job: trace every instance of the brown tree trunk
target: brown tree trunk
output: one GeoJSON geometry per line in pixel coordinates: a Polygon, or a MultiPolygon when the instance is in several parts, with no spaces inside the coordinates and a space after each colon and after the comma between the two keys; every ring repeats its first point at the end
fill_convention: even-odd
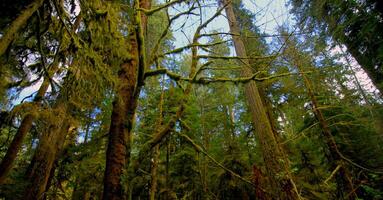
{"type": "MultiPolygon", "coordinates": [[[[119,200],[124,199],[123,187],[121,183],[121,178],[126,165],[130,158],[130,145],[131,131],[135,112],[137,105],[138,95],[140,91],[140,77],[143,69],[139,68],[145,65],[142,61],[142,55],[146,53],[141,50],[142,44],[139,44],[142,33],[146,31],[146,27],[147,19],[145,15],[137,17],[140,21],[134,23],[132,27],[137,25],[139,30],[132,28],[129,35],[130,53],[131,58],[126,62],[122,64],[119,73],[119,85],[113,105],[108,145],[106,155],[106,167],[104,177],[104,183],[103,200],[119,200]]],[[[141,8],[149,9],[150,3],[146,2],[149,0],[140,0],[140,4],[141,8]]]]}
{"type": "MultiPolygon", "coordinates": [[[[7,176],[10,171],[17,156],[17,154],[23,143],[23,141],[25,137],[30,130],[35,117],[33,114],[27,114],[23,119],[21,122],[20,126],[11,143],[9,147],[8,148],[7,152],[0,165],[0,185],[3,184],[7,176]]],[[[49,84],[49,82],[47,78],[45,78],[36,95],[33,101],[35,102],[39,102],[44,96],[48,88],[49,84]]]]}
{"type": "MultiPolygon", "coordinates": [[[[135,91],[137,83],[137,68],[138,64],[136,59],[132,59],[131,61],[123,64],[119,73],[120,87],[116,94],[116,98],[113,103],[113,108],[112,112],[108,146],[106,156],[106,166],[104,178],[104,188],[103,199],[106,200],[123,199],[124,195],[120,179],[125,168],[126,160],[129,159],[127,152],[130,152],[130,141],[128,141],[130,137],[130,133],[133,123],[134,113],[136,108],[137,102],[135,91]]],[[[136,40],[131,40],[132,48],[137,46],[136,40]]]]}
{"type": "Polygon", "coordinates": [[[28,5],[26,9],[22,11],[19,15],[10,25],[7,29],[7,30],[4,34],[0,39],[0,56],[2,56],[5,52],[10,44],[14,39],[19,30],[21,29],[34,12],[36,12],[39,7],[43,5],[44,0],[35,0],[29,5],[28,5]]]}
{"type": "Polygon", "coordinates": [[[253,167],[252,172],[253,170],[252,178],[252,182],[254,185],[254,187],[256,199],[261,200],[269,200],[268,196],[267,195],[262,187],[263,179],[262,171],[255,166],[257,165],[253,165],[253,167]]]}
{"type": "MultiPolygon", "coordinates": [[[[285,200],[294,199],[299,199],[299,195],[296,188],[289,171],[289,166],[288,161],[285,157],[276,139],[272,129],[271,123],[268,117],[267,112],[261,98],[257,85],[255,81],[251,81],[245,84],[245,93],[253,119],[253,123],[264,155],[264,159],[270,181],[270,185],[272,189],[273,199],[281,199],[285,200]]],[[[234,45],[237,55],[237,56],[246,58],[247,56],[244,44],[239,35],[240,33],[238,24],[231,4],[229,3],[225,10],[229,23],[230,31],[233,35],[234,45]]],[[[248,59],[243,59],[242,62],[244,64],[243,69],[241,74],[247,77],[252,75],[253,73],[250,67],[248,59]]],[[[228,0],[222,0],[225,4],[229,2],[228,0]]]]}
{"type": "Polygon", "coordinates": [[[74,130],[67,121],[62,120],[61,123],[57,123],[52,125],[48,128],[47,132],[42,135],[40,139],[39,144],[35,151],[32,161],[27,171],[26,177],[30,185],[26,188],[23,199],[27,200],[31,200],[42,199],[44,198],[48,180],[55,161],[64,144],[65,139],[68,133],[74,130]]]}

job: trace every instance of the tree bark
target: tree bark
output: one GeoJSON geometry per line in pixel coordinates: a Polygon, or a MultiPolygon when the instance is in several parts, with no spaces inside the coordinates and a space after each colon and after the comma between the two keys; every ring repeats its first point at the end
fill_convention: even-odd
{"type": "MultiPolygon", "coordinates": [[[[245,86],[245,95],[247,99],[252,116],[257,135],[264,155],[264,160],[270,180],[270,185],[272,189],[273,199],[282,199],[286,200],[293,199],[299,199],[299,195],[296,188],[289,171],[289,166],[288,161],[285,157],[274,135],[271,124],[257,86],[256,81],[249,81],[245,86]]],[[[238,57],[247,57],[244,44],[240,37],[240,31],[234,12],[232,5],[229,3],[225,9],[226,11],[227,18],[229,22],[230,31],[233,35],[234,46],[238,57]]],[[[241,60],[244,65],[241,74],[244,76],[250,76],[253,74],[248,60],[246,59],[241,60]]],[[[225,4],[229,2],[228,0],[222,0],[225,4]]]]}
{"type": "MultiPolygon", "coordinates": [[[[103,199],[105,200],[124,199],[123,189],[120,179],[125,168],[126,162],[129,158],[127,152],[130,152],[130,145],[129,141],[131,128],[132,128],[134,115],[137,103],[135,92],[137,81],[137,69],[138,65],[136,59],[131,59],[130,62],[124,63],[121,67],[119,78],[120,82],[120,87],[116,94],[116,98],[113,103],[113,108],[112,112],[108,146],[106,156],[106,166],[104,178],[104,188],[103,199]]],[[[136,40],[131,40],[132,49],[137,46],[136,40]]],[[[131,52],[137,54],[136,52],[131,52]]]]}
{"type": "Polygon", "coordinates": [[[27,171],[26,177],[30,185],[26,188],[23,199],[28,200],[39,200],[44,198],[48,180],[55,161],[64,144],[65,139],[68,133],[74,130],[70,125],[67,120],[65,122],[63,119],[62,123],[57,123],[50,125],[47,132],[42,135],[40,139],[39,144],[35,151],[32,161],[27,171]]]}
{"type": "Polygon", "coordinates": [[[44,0],[35,0],[29,5],[28,5],[26,9],[22,11],[18,17],[11,23],[7,30],[4,34],[0,39],[0,56],[2,56],[8,48],[8,47],[15,37],[18,32],[24,25],[34,12],[36,12],[39,7],[43,5],[44,0]]]}
{"type": "MultiPolygon", "coordinates": [[[[139,43],[142,36],[142,32],[146,32],[146,28],[147,19],[145,15],[139,15],[132,26],[132,27],[136,26],[139,28],[132,28],[129,35],[130,53],[131,58],[126,62],[122,64],[118,74],[119,81],[119,85],[113,105],[108,145],[106,155],[106,167],[104,177],[104,183],[103,200],[122,200],[125,196],[123,191],[123,187],[121,183],[121,178],[126,165],[127,165],[130,158],[130,148],[131,128],[132,130],[134,116],[137,105],[138,96],[140,91],[141,80],[140,70],[142,74],[142,66],[144,66],[142,55],[146,53],[141,49],[142,45],[139,43]]],[[[150,3],[147,3],[148,0],[140,0],[139,4],[145,9],[149,9],[150,3]]]]}
{"type": "MultiPolygon", "coordinates": [[[[17,156],[17,154],[23,143],[23,141],[25,137],[30,130],[32,126],[33,121],[35,120],[35,116],[32,114],[27,114],[23,119],[21,122],[20,126],[9,147],[8,146],[7,152],[0,165],[0,185],[3,184],[8,174],[12,168],[14,162],[17,156]]],[[[44,96],[48,88],[49,84],[48,78],[45,78],[36,95],[33,101],[35,103],[40,101],[44,96]]]]}

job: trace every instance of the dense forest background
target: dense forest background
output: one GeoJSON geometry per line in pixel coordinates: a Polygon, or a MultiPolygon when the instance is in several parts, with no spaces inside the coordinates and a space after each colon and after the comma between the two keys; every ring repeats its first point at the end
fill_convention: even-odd
{"type": "Polygon", "coordinates": [[[130,0],[1,0],[0,16],[0,199],[85,199],[121,200],[126,199],[193,199],[197,200],[220,199],[226,200],[249,199],[269,200],[340,199],[378,200],[383,198],[383,2],[378,0],[292,0],[284,2],[290,19],[280,24],[271,0],[264,7],[250,8],[248,3],[258,5],[257,0],[202,0],[130,0]],[[271,20],[261,20],[263,15],[273,16],[271,20]]]}

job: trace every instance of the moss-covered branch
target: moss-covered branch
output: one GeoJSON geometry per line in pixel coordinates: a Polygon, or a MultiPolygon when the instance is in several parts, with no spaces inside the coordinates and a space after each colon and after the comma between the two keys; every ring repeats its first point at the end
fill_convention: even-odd
{"type": "Polygon", "coordinates": [[[11,43],[14,39],[18,32],[24,25],[26,22],[41,5],[43,4],[44,0],[35,0],[24,10],[22,12],[10,25],[7,29],[4,34],[0,39],[0,56],[3,55],[8,48],[11,43]]]}
{"type": "Polygon", "coordinates": [[[245,57],[233,56],[222,56],[204,55],[199,55],[198,58],[201,59],[214,59],[231,60],[249,60],[266,59],[271,59],[277,57],[278,55],[260,56],[245,57]]]}
{"type": "Polygon", "coordinates": [[[260,72],[255,73],[251,76],[247,77],[232,78],[222,77],[202,77],[195,79],[189,77],[184,77],[165,68],[161,68],[159,69],[147,71],[145,74],[145,77],[156,76],[156,75],[165,74],[170,78],[176,81],[186,81],[195,84],[202,84],[204,85],[212,83],[220,83],[231,82],[235,84],[242,83],[246,83],[252,80],[257,81],[264,81],[287,76],[304,74],[311,73],[309,70],[309,72],[295,73],[283,73],[270,76],[266,77],[258,77],[256,76],[260,74],[260,72]]]}

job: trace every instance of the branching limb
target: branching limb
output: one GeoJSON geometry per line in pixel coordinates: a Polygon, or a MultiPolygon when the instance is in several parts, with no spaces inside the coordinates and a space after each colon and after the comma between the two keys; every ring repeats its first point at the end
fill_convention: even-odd
{"type": "Polygon", "coordinates": [[[175,20],[184,15],[186,15],[191,14],[194,9],[196,9],[193,4],[187,11],[179,13],[170,18],[168,12],[166,12],[168,19],[168,24],[167,26],[162,33],[160,37],[157,41],[157,42],[154,46],[150,54],[150,64],[156,61],[159,56],[157,56],[158,50],[160,45],[162,41],[166,36],[167,35],[171,25],[175,20]]]}
{"type": "MultiPolygon", "coordinates": [[[[217,35],[226,35],[235,36],[239,36],[247,38],[261,38],[278,37],[283,37],[286,35],[280,34],[264,35],[254,36],[250,36],[238,34],[226,32],[214,32],[216,33],[211,33],[201,34],[199,35],[200,39],[202,37],[209,37],[217,35]]],[[[308,32],[302,32],[293,34],[294,35],[301,35],[308,34],[308,32]]]]}
{"type": "Polygon", "coordinates": [[[184,77],[169,70],[165,68],[161,68],[159,69],[147,71],[145,74],[145,77],[155,76],[156,75],[165,74],[169,76],[169,78],[170,78],[176,81],[185,81],[196,84],[204,84],[204,85],[212,83],[218,83],[231,82],[236,84],[241,83],[246,83],[252,80],[257,81],[264,81],[273,79],[286,76],[297,75],[304,73],[312,73],[309,71],[310,72],[294,73],[283,73],[266,77],[257,77],[261,72],[254,73],[252,76],[246,77],[235,78],[217,77],[212,78],[210,77],[201,77],[197,79],[184,77]]]}
{"type": "Polygon", "coordinates": [[[158,7],[148,10],[149,9],[139,8],[140,12],[141,11],[146,15],[148,16],[153,14],[158,11],[163,10],[161,9],[167,8],[175,4],[183,2],[185,0],[172,0],[174,1],[170,1],[164,4],[158,6],[158,7]]]}
{"type": "Polygon", "coordinates": [[[199,55],[198,58],[201,59],[214,59],[231,60],[243,60],[245,59],[250,60],[265,59],[269,59],[277,57],[279,55],[262,56],[243,57],[235,56],[221,56],[205,55],[199,55]]]}
{"type": "Polygon", "coordinates": [[[175,49],[171,51],[165,53],[161,56],[160,57],[164,56],[165,55],[180,53],[185,50],[189,49],[193,47],[199,47],[203,48],[210,47],[226,43],[230,40],[223,40],[225,41],[221,41],[213,43],[205,44],[195,43],[189,44],[185,46],[178,48],[175,49]]]}

